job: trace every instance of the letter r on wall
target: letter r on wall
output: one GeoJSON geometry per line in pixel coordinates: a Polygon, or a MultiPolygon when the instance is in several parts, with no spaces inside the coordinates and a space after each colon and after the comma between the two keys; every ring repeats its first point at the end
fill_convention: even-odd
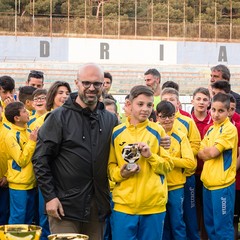
{"type": "Polygon", "coordinates": [[[100,43],[100,59],[109,59],[109,44],[107,43],[100,43]]]}

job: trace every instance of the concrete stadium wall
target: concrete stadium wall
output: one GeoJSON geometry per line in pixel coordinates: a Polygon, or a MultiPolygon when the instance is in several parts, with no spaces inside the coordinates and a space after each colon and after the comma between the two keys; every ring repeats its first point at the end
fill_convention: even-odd
{"type": "Polygon", "coordinates": [[[146,70],[150,68],[156,68],[162,73],[162,82],[169,80],[177,82],[180,86],[180,91],[181,95],[191,95],[194,89],[200,86],[207,86],[210,73],[210,67],[219,64],[224,64],[228,66],[232,74],[231,82],[233,90],[240,92],[240,75],[239,71],[240,55],[240,44],[236,43],[190,42],[143,40],[93,39],[85,38],[62,38],[30,37],[0,36],[0,75],[10,75],[15,78],[18,86],[23,85],[30,69],[43,70],[45,74],[45,86],[47,87],[54,81],[59,80],[68,81],[75,90],[74,81],[78,66],[87,62],[95,62],[103,66],[104,70],[112,73],[113,77],[113,83],[112,92],[115,94],[127,94],[133,85],[140,84],[144,84],[143,75],[146,70]]]}

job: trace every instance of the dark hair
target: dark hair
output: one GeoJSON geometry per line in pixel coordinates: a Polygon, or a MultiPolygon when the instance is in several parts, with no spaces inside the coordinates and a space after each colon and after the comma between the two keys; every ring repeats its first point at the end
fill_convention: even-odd
{"type": "Polygon", "coordinates": [[[194,98],[197,93],[201,93],[205,95],[210,99],[211,97],[210,98],[210,93],[208,89],[203,87],[198,87],[200,88],[195,89],[193,93],[193,96],[194,98]]]}
{"type": "Polygon", "coordinates": [[[130,95],[131,94],[127,94],[125,97],[125,100],[129,99],[130,95]]]}
{"type": "Polygon", "coordinates": [[[231,108],[230,107],[230,96],[227,94],[221,93],[217,93],[217,94],[213,96],[212,100],[212,104],[214,102],[220,102],[224,104],[227,109],[231,108]]]}
{"type": "Polygon", "coordinates": [[[19,93],[18,97],[21,102],[25,104],[26,102],[26,100],[33,100],[33,93],[36,89],[35,87],[29,86],[22,86],[24,87],[19,87],[19,93]]]}
{"type": "Polygon", "coordinates": [[[235,103],[236,105],[236,100],[233,95],[229,93],[228,96],[229,94],[230,99],[230,103],[235,103]]]}
{"type": "Polygon", "coordinates": [[[37,89],[33,92],[32,96],[33,94],[33,98],[40,95],[47,95],[47,90],[45,89],[37,89]]]}
{"type": "Polygon", "coordinates": [[[144,85],[136,85],[138,86],[134,86],[131,90],[130,92],[129,99],[131,101],[135,98],[142,94],[148,96],[153,96],[154,94],[153,90],[152,90],[148,87],[144,85]]]}
{"type": "Polygon", "coordinates": [[[107,98],[106,98],[103,100],[104,106],[109,106],[113,105],[114,106],[114,110],[117,115],[118,110],[117,112],[117,106],[115,101],[111,99],[107,98]]]}
{"type": "Polygon", "coordinates": [[[217,71],[222,73],[222,76],[223,80],[231,81],[230,80],[231,75],[229,70],[227,66],[220,64],[218,65],[217,65],[211,68],[211,71],[217,71]]]}
{"type": "Polygon", "coordinates": [[[212,89],[213,88],[222,90],[226,93],[230,93],[231,89],[231,86],[229,82],[225,80],[221,80],[217,81],[211,84],[212,89]]]}
{"type": "Polygon", "coordinates": [[[1,76],[0,79],[0,86],[6,91],[11,91],[15,89],[15,82],[13,78],[9,76],[4,75],[6,76],[1,76]]]}
{"type": "Polygon", "coordinates": [[[57,93],[59,87],[64,86],[68,89],[69,92],[71,92],[71,89],[69,83],[64,81],[57,81],[53,83],[49,89],[46,97],[46,107],[47,111],[50,111],[53,107],[54,103],[54,99],[57,93]]]}
{"type": "Polygon", "coordinates": [[[24,108],[24,104],[21,102],[13,102],[11,103],[10,103],[6,106],[5,111],[5,116],[8,121],[14,124],[15,122],[14,117],[16,116],[20,116],[20,110],[24,108]]]}
{"type": "Polygon", "coordinates": [[[177,90],[178,92],[179,90],[179,86],[176,82],[172,81],[168,81],[164,82],[162,86],[162,90],[165,88],[173,88],[177,90]]]}
{"type": "Polygon", "coordinates": [[[156,122],[157,120],[156,112],[153,110],[155,109],[153,109],[149,117],[147,118],[151,121],[156,122]]]}
{"type": "Polygon", "coordinates": [[[164,100],[163,100],[157,105],[156,110],[157,114],[161,113],[164,116],[172,116],[176,111],[175,107],[171,102],[164,100]]]}
{"type": "Polygon", "coordinates": [[[44,81],[44,73],[42,71],[32,70],[31,70],[28,76],[27,82],[29,82],[31,78],[43,79],[42,80],[43,83],[44,81]]]}
{"type": "Polygon", "coordinates": [[[112,83],[112,75],[108,72],[104,72],[104,78],[106,78],[110,79],[111,85],[112,83]]]}
{"type": "Polygon", "coordinates": [[[161,77],[161,76],[160,72],[156,69],[152,68],[153,69],[149,69],[143,74],[145,75],[149,75],[149,74],[155,77],[160,79],[161,77]]]}

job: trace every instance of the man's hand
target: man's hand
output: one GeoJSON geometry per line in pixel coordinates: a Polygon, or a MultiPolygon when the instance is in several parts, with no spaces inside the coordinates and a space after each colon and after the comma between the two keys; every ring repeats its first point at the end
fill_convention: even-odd
{"type": "Polygon", "coordinates": [[[166,137],[161,137],[160,146],[164,148],[165,149],[169,149],[171,144],[171,140],[170,136],[164,136],[166,137]]]}
{"type": "Polygon", "coordinates": [[[64,211],[61,203],[58,198],[55,198],[46,203],[46,211],[49,216],[54,217],[60,220],[61,220],[61,216],[64,216],[64,211]]]}
{"type": "Polygon", "coordinates": [[[140,171],[140,167],[137,163],[132,169],[128,170],[127,168],[127,164],[124,164],[121,169],[120,172],[122,177],[124,178],[128,178],[134,175],[140,171]]]}

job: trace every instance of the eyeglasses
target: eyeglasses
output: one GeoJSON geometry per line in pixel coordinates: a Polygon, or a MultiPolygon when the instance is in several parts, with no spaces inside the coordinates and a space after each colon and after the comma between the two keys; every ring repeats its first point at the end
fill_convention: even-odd
{"type": "Polygon", "coordinates": [[[33,101],[37,102],[38,101],[42,101],[46,100],[46,97],[37,97],[33,98],[33,101]]]}
{"type": "Polygon", "coordinates": [[[102,82],[95,82],[85,81],[81,81],[82,84],[84,88],[88,89],[88,87],[89,89],[91,85],[93,85],[95,89],[99,89],[103,84],[102,82]]]}
{"type": "Polygon", "coordinates": [[[176,114],[173,114],[169,116],[165,115],[159,115],[157,116],[163,120],[166,120],[168,118],[170,120],[174,119],[175,115],[176,114]]]}
{"type": "Polygon", "coordinates": [[[35,75],[42,77],[43,77],[44,73],[40,71],[32,70],[31,69],[30,74],[35,75]]]}

